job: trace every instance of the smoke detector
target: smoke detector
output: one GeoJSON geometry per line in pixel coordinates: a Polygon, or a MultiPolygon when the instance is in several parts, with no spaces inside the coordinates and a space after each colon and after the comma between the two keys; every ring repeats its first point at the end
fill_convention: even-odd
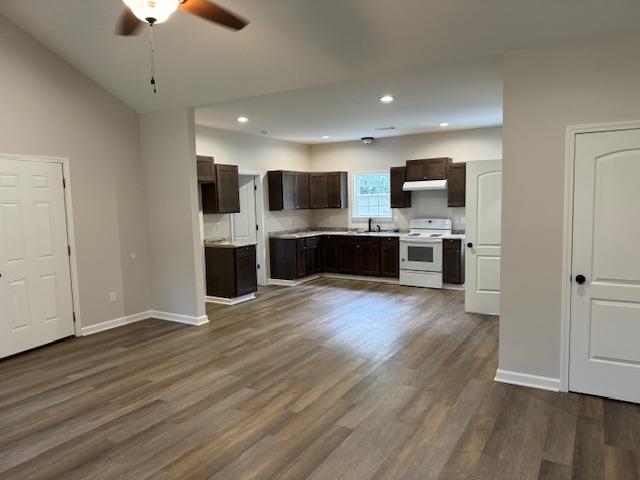
{"type": "Polygon", "coordinates": [[[362,143],[368,145],[368,144],[372,144],[374,140],[374,137],[369,136],[367,137],[362,137],[361,139],[362,143]]]}

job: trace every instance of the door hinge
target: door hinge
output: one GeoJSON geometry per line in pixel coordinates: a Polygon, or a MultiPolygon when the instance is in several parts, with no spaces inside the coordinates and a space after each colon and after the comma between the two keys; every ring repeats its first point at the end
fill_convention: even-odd
{"type": "Polygon", "coordinates": [[[76,314],[74,311],[72,314],[73,320],[74,325],[76,322],[76,314]]]}
{"type": "Polygon", "coordinates": [[[256,225],[256,231],[260,230],[259,229],[259,225],[256,225]]]}
{"type": "Polygon", "coordinates": [[[69,244],[68,247],[68,255],[71,256],[71,248],[69,244]]]}
{"type": "Polygon", "coordinates": [[[257,264],[257,269],[260,270],[260,264],[257,264]]]}
{"type": "Polygon", "coordinates": [[[258,186],[254,185],[254,191],[257,191],[257,187],[258,186]]]}
{"type": "Polygon", "coordinates": [[[66,188],[66,180],[63,176],[62,181],[63,188],[66,188]]]}

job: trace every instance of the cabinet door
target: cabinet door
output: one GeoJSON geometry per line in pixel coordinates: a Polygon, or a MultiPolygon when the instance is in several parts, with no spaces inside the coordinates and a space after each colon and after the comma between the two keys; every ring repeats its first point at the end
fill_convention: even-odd
{"type": "Polygon", "coordinates": [[[406,208],[411,207],[411,191],[403,191],[402,188],[406,178],[406,167],[391,167],[390,172],[390,188],[391,192],[390,196],[391,204],[391,208],[406,208]]]}
{"type": "Polygon", "coordinates": [[[291,210],[296,208],[296,197],[295,192],[296,176],[296,172],[282,172],[282,186],[283,208],[285,210],[291,210]]]}
{"type": "Polygon", "coordinates": [[[399,242],[398,238],[392,237],[380,239],[380,275],[384,277],[399,278],[399,242]]]}
{"type": "Polygon", "coordinates": [[[215,183],[216,180],[214,158],[210,156],[197,156],[197,175],[199,183],[215,183]]]}
{"type": "Polygon", "coordinates": [[[447,283],[458,284],[463,283],[462,266],[461,256],[462,250],[462,241],[459,239],[443,239],[443,282],[447,283]]]}
{"type": "Polygon", "coordinates": [[[240,213],[238,166],[233,165],[222,165],[218,164],[216,167],[216,185],[218,205],[218,213],[240,213]]]}
{"type": "Polygon", "coordinates": [[[448,173],[448,207],[461,207],[465,206],[466,194],[466,163],[453,163],[449,166],[448,173]]]}
{"type": "Polygon", "coordinates": [[[324,236],[322,240],[322,267],[323,271],[328,272],[336,273],[339,271],[338,264],[338,238],[334,236],[324,236]]]}
{"type": "Polygon", "coordinates": [[[426,160],[407,160],[406,163],[406,173],[405,173],[407,181],[421,181],[426,179],[426,160]]]}
{"type": "Polygon", "coordinates": [[[306,248],[305,239],[296,239],[297,245],[297,269],[296,271],[298,279],[307,275],[306,260],[306,248]]]}
{"type": "Polygon", "coordinates": [[[308,209],[310,200],[309,195],[309,174],[305,172],[295,172],[295,199],[296,209],[308,209]]]}
{"type": "Polygon", "coordinates": [[[348,208],[348,179],[347,172],[331,172],[326,174],[327,176],[328,200],[328,208],[348,208]]]}
{"type": "Polygon", "coordinates": [[[270,278],[279,279],[293,280],[297,278],[297,244],[295,239],[269,238],[269,245],[270,267],[270,278]]]}
{"type": "Polygon", "coordinates": [[[255,246],[249,246],[235,249],[236,257],[236,296],[241,296],[257,291],[256,254],[255,246]]]}
{"type": "Polygon", "coordinates": [[[201,191],[202,205],[202,209],[204,214],[218,214],[218,194],[217,189],[215,183],[202,183],[200,186],[201,191]]]}
{"type": "Polygon", "coordinates": [[[322,173],[309,173],[309,180],[310,202],[310,209],[314,209],[329,208],[329,203],[328,180],[330,174],[322,173]]]}
{"type": "Polygon", "coordinates": [[[338,238],[338,267],[339,273],[348,274],[357,274],[356,260],[357,242],[357,237],[345,237],[347,236],[338,238]]]}
{"type": "Polygon", "coordinates": [[[427,159],[425,166],[425,180],[442,180],[447,179],[448,168],[450,163],[452,159],[444,157],[445,158],[439,158],[427,159]]]}
{"type": "Polygon", "coordinates": [[[356,272],[359,275],[374,276],[380,276],[380,246],[379,239],[375,238],[363,238],[357,243],[356,250],[356,272]]]}

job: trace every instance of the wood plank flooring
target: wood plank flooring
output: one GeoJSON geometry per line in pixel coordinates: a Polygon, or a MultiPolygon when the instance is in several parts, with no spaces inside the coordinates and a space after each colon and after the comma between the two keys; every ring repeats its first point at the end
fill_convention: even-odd
{"type": "Polygon", "coordinates": [[[494,317],[464,314],[462,292],[428,290],[348,280],[320,279],[298,287],[271,287],[261,290],[258,299],[238,306],[208,306],[211,324],[197,328],[152,319],[85,338],[72,339],[0,362],[0,477],[4,479],[100,479],[137,480],[192,479],[377,480],[404,479],[542,480],[639,479],[640,451],[640,406],[575,394],[559,394],[492,382],[497,363],[498,320],[494,317]]]}

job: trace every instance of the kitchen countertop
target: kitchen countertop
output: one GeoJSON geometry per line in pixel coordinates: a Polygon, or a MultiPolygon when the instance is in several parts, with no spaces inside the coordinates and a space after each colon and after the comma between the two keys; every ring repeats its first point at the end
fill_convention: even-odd
{"type": "Polygon", "coordinates": [[[214,248],[240,248],[255,245],[258,243],[254,242],[241,242],[225,240],[205,240],[204,245],[205,247],[214,248]]]}
{"type": "Polygon", "coordinates": [[[388,231],[374,232],[347,230],[317,230],[315,231],[309,231],[286,233],[273,233],[269,235],[270,238],[289,239],[298,239],[319,236],[329,235],[352,236],[388,237],[399,237],[405,234],[407,232],[396,232],[388,231]]]}

